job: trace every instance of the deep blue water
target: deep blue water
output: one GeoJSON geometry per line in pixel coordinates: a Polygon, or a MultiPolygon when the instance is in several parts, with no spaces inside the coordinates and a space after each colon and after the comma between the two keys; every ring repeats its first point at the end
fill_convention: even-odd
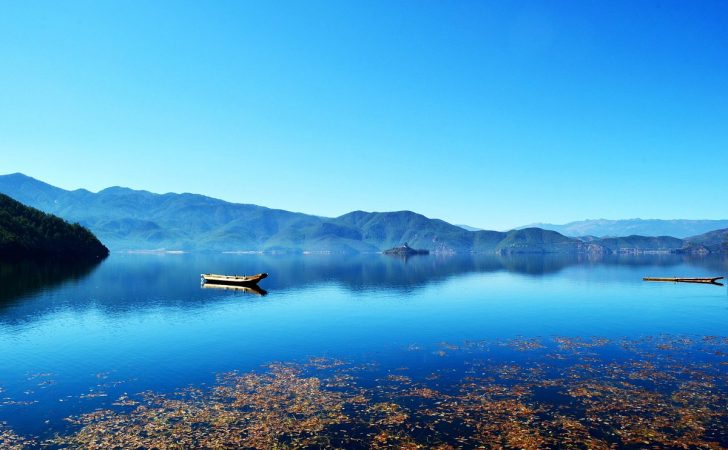
{"type": "Polygon", "coordinates": [[[0,265],[0,419],[22,435],[45,436],[68,427],[65,417],[107,406],[123,393],[133,394],[147,390],[167,392],[190,385],[210,385],[218,372],[255,370],[272,361],[301,361],[311,357],[328,357],[351,361],[376,361],[386,367],[418,365],[420,371],[439,369],[448,364],[430,352],[411,353],[412,347],[430,349],[472,341],[496,341],[516,338],[593,337],[612,339],[669,336],[728,337],[728,293],[725,287],[683,284],[642,282],[642,276],[716,276],[728,273],[728,264],[722,259],[651,256],[594,259],[557,256],[496,257],[492,256],[419,256],[405,260],[379,255],[338,256],[326,255],[273,256],[265,255],[115,254],[97,266],[81,268],[26,264],[0,265]],[[247,274],[267,271],[271,275],[260,284],[268,293],[263,296],[239,291],[201,288],[199,274],[205,272],[247,274]]]}

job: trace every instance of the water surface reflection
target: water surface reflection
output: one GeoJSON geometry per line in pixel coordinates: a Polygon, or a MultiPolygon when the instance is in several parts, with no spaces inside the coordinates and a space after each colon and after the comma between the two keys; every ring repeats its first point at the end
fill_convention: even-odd
{"type": "Polygon", "coordinates": [[[91,307],[114,314],[162,306],[188,308],[202,307],[219,297],[227,297],[230,291],[200,290],[199,273],[247,274],[267,271],[272,276],[261,283],[261,293],[291,291],[329,284],[340,286],[355,294],[383,291],[405,296],[456,277],[472,274],[507,273],[540,278],[561,273],[570,268],[580,268],[569,276],[599,275],[602,281],[639,281],[644,276],[703,276],[728,273],[728,260],[724,258],[675,255],[614,256],[606,257],[579,255],[425,255],[403,258],[380,255],[302,255],[136,254],[115,254],[98,266],[94,264],[68,264],[24,262],[16,264],[0,263],[0,280],[3,286],[0,296],[0,308],[13,306],[12,310],[0,316],[0,322],[14,322],[36,320],[63,307],[78,310],[91,307]],[[62,287],[62,292],[52,296],[32,295],[40,291],[50,291],[62,287]],[[23,303],[14,301],[23,298],[23,303]]]}
{"type": "MultiPolygon", "coordinates": [[[[360,420],[390,421],[408,415],[399,423],[381,427],[380,445],[396,445],[421,438],[407,430],[432,423],[412,408],[409,390],[404,399],[373,389],[385,379],[422,393],[451,401],[454,409],[429,409],[454,421],[489,422],[474,402],[466,415],[456,418],[458,399],[474,400],[463,386],[477,376],[477,385],[503,389],[502,374],[520,379],[522,398],[491,398],[493,402],[518,400],[530,408],[551,408],[550,425],[531,437],[562,429],[584,419],[569,407],[604,409],[610,402],[590,401],[584,392],[613,400],[640,394],[644,380],[636,379],[634,389],[615,386],[609,376],[653,376],[665,381],[655,398],[678,394],[702,397],[710,387],[687,384],[708,373],[724,393],[724,359],[728,300],[726,287],[643,283],[642,276],[705,276],[726,274],[726,259],[667,255],[597,258],[564,255],[464,256],[420,256],[404,260],[380,255],[143,255],[115,254],[96,267],[77,268],[2,266],[3,286],[0,313],[0,421],[8,421],[14,435],[47,437],[88,427],[87,414],[109,410],[89,432],[111,425],[103,417],[126,422],[137,401],[155,408],[155,402],[137,394],[148,390],[164,395],[191,384],[207,395],[218,374],[238,371],[244,378],[275,361],[287,366],[318,358],[340,360],[354,367],[379,367],[357,375],[357,385],[368,389],[360,420]],[[203,289],[199,274],[209,272],[234,274],[271,273],[260,285],[269,292],[264,297],[237,290],[203,289]],[[553,350],[570,342],[604,342],[597,359],[587,351],[571,356],[553,350]],[[552,386],[566,369],[597,379],[601,384],[552,386]],[[623,353],[622,343],[659,344],[663,365],[656,365],[653,350],[623,353]],[[698,343],[687,352],[678,347],[682,342],[698,343]],[[544,371],[541,380],[529,380],[539,369],[544,371]],[[563,367],[561,356],[569,358],[570,367],[563,367]],[[437,381],[426,378],[436,372],[437,381]],[[520,342],[513,347],[501,342],[520,342]]],[[[713,416],[706,424],[711,429],[693,442],[726,441],[718,431],[724,419],[713,416]]],[[[458,430],[440,430],[442,443],[458,442],[458,430]]],[[[677,402],[668,410],[654,411],[670,421],[682,410],[677,402]]],[[[356,430],[365,446],[373,445],[368,424],[356,430]]],[[[705,409],[720,410],[724,398],[704,398],[705,409]]],[[[311,387],[311,378],[329,379],[313,373],[294,386],[311,387]]],[[[690,439],[683,433],[664,433],[671,439],[690,439]]],[[[341,434],[324,434],[315,437],[346,440],[341,434]]],[[[473,445],[491,431],[483,429],[480,437],[468,437],[473,445]]],[[[280,382],[277,371],[262,384],[280,382]]],[[[595,424],[591,430],[612,430],[595,424]]]]}

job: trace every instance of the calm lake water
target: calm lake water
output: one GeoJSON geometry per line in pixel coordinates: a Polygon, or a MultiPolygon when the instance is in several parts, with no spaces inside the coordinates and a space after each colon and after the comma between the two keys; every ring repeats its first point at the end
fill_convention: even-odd
{"type": "MultiPolygon", "coordinates": [[[[649,441],[677,446],[687,442],[728,446],[726,408],[728,377],[728,291],[722,286],[642,282],[642,276],[716,276],[728,273],[725,259],[650,256],[597,259],[556,256],[418,256],[406,260],[380,255],[336,256],[199,255],[115,254],[94,268],[23,264],[0,265],[0,413],[6,441],[46,447],[54,434],[69,435],[97,422],[71,419],[101,409],[129,415],[138,404],[157,405],[139,394],[148,391],[167,394],[189,387],[200,388],[203,398],[212,386],[226,385],[217,376],[228,372],[270,374],[254,382],[301,390],[300,376],[329,380],[317,387],[336,393],[348,418],[344,428],[329,415],[314,425],[317,437],[289,429],[288,443],[309,445],[371,446],[430,441],[466,447],[511,435],[505,445],[518,446],[524,436],[545,447],[565,439],[639,446],[649,441]],[[201,287],[199,274],[205,272],[240,274],[271,273],[261,284],[268,295],[201,287]],[[597,423],[594,417],[610,415],[598,398],[612,405],[628,402],[660,403],[649,395],[663,395],[666,406],[640,414],[641,405],[627,403],[610,424],[597,423]],[[661,421],[685,420],[680,429],[651,435],[644,428],[659,429],[661,421]],[[686,413],[703,407],[703,421],[696,425],[686,413]],[[516,402],[527,412],[501,418],[499,410],[517,410],[516,402]],[[353,385],[367,401],[354,399],[353,385]],[[642,428],[624,431],[643,419],[642,428]],[[293,376],[280,368],[296,368],[293,376]],[[558,429],[553,439],[545,430],[558,429]]],[[[245,445],[264,446],[271,442],[250,440],[245,445]]]]}

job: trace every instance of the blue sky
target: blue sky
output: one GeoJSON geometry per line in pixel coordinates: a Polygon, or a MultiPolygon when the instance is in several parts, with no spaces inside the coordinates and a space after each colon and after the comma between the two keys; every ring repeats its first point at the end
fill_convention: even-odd
{"type": "Polygon", "coordinates": [[[37,2],[23,0],[0,3],[0,173],[22,172],[67,189],[84,187],[95,191],[115,184],[158,192],[194,192],[235,201],[335,217],[355,209],[380,211],[408,209],[453,222],[500,230],[539,221],[560,223],[587,218],[728,218],[724,196],[728,189],[725,160],[728,149],[728,1],[575,1],[571,2],[469,1],[188,2],[104,1],[37,2]]]}

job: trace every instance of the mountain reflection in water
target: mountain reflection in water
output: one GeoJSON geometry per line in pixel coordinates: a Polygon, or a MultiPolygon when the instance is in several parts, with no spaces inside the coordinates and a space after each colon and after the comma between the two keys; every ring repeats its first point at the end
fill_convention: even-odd
{"type": "MultiPolygon", "coordinates": [[[[0,292],[0,308],[12,305],[16,308],[12,315],[0,315],[0,321],[31,320],[63,306],[79,310],[91,304],[111,313],[161,306],[193,308],[216,297],[230,295],[230,290],[200,292],[198,274],[206,272],[241,274],[267,272],[272,275],[260,285],[261,291],[255,293],[265,295],[269,291],[292,290],[332,283],[354,292],[391,291],[401,295],[409,295],[431,284],[441,283],[451,278],[476,273],[506,272],[520,275],[540,277],[558,273],[572,266],[622,269],[616,278],[624,279],[623,268],[633,269],[635,280],[647,274],[676,276],[670,268],[685,265],[702,270],[696,273],[707,275],[722,274],[728,271],[728,259],[676,255],[604,256],[549,254],[500,256],[494,255],[420,255],[404,258],[375,254],[341,255],[193,254],[115,254],[99,265],[25,261],[17,263],[0,263],[0,278],[3,288],[0,292]],[[66,290],[63,297],[74,301],[49,302],[44,298],[32,299],[34,293],[60,288],[66,290]],[[16,301],[25,298],[22,305],[16,301]]],[[[609,271],[601,271],[603,277],[613,276],[609,271]]]]}
{"type": "Polygon", "coordinates": [[[41,291],[53,289],[67,282],[77,282],[87,276],[99,265],[100,261],[86,262],[63,261],[51,259],[44,260],[28,259],[10,261],[0,261],[0,304],[0,309],[12,305],[16,300],[33,295],[41,291]]]}

